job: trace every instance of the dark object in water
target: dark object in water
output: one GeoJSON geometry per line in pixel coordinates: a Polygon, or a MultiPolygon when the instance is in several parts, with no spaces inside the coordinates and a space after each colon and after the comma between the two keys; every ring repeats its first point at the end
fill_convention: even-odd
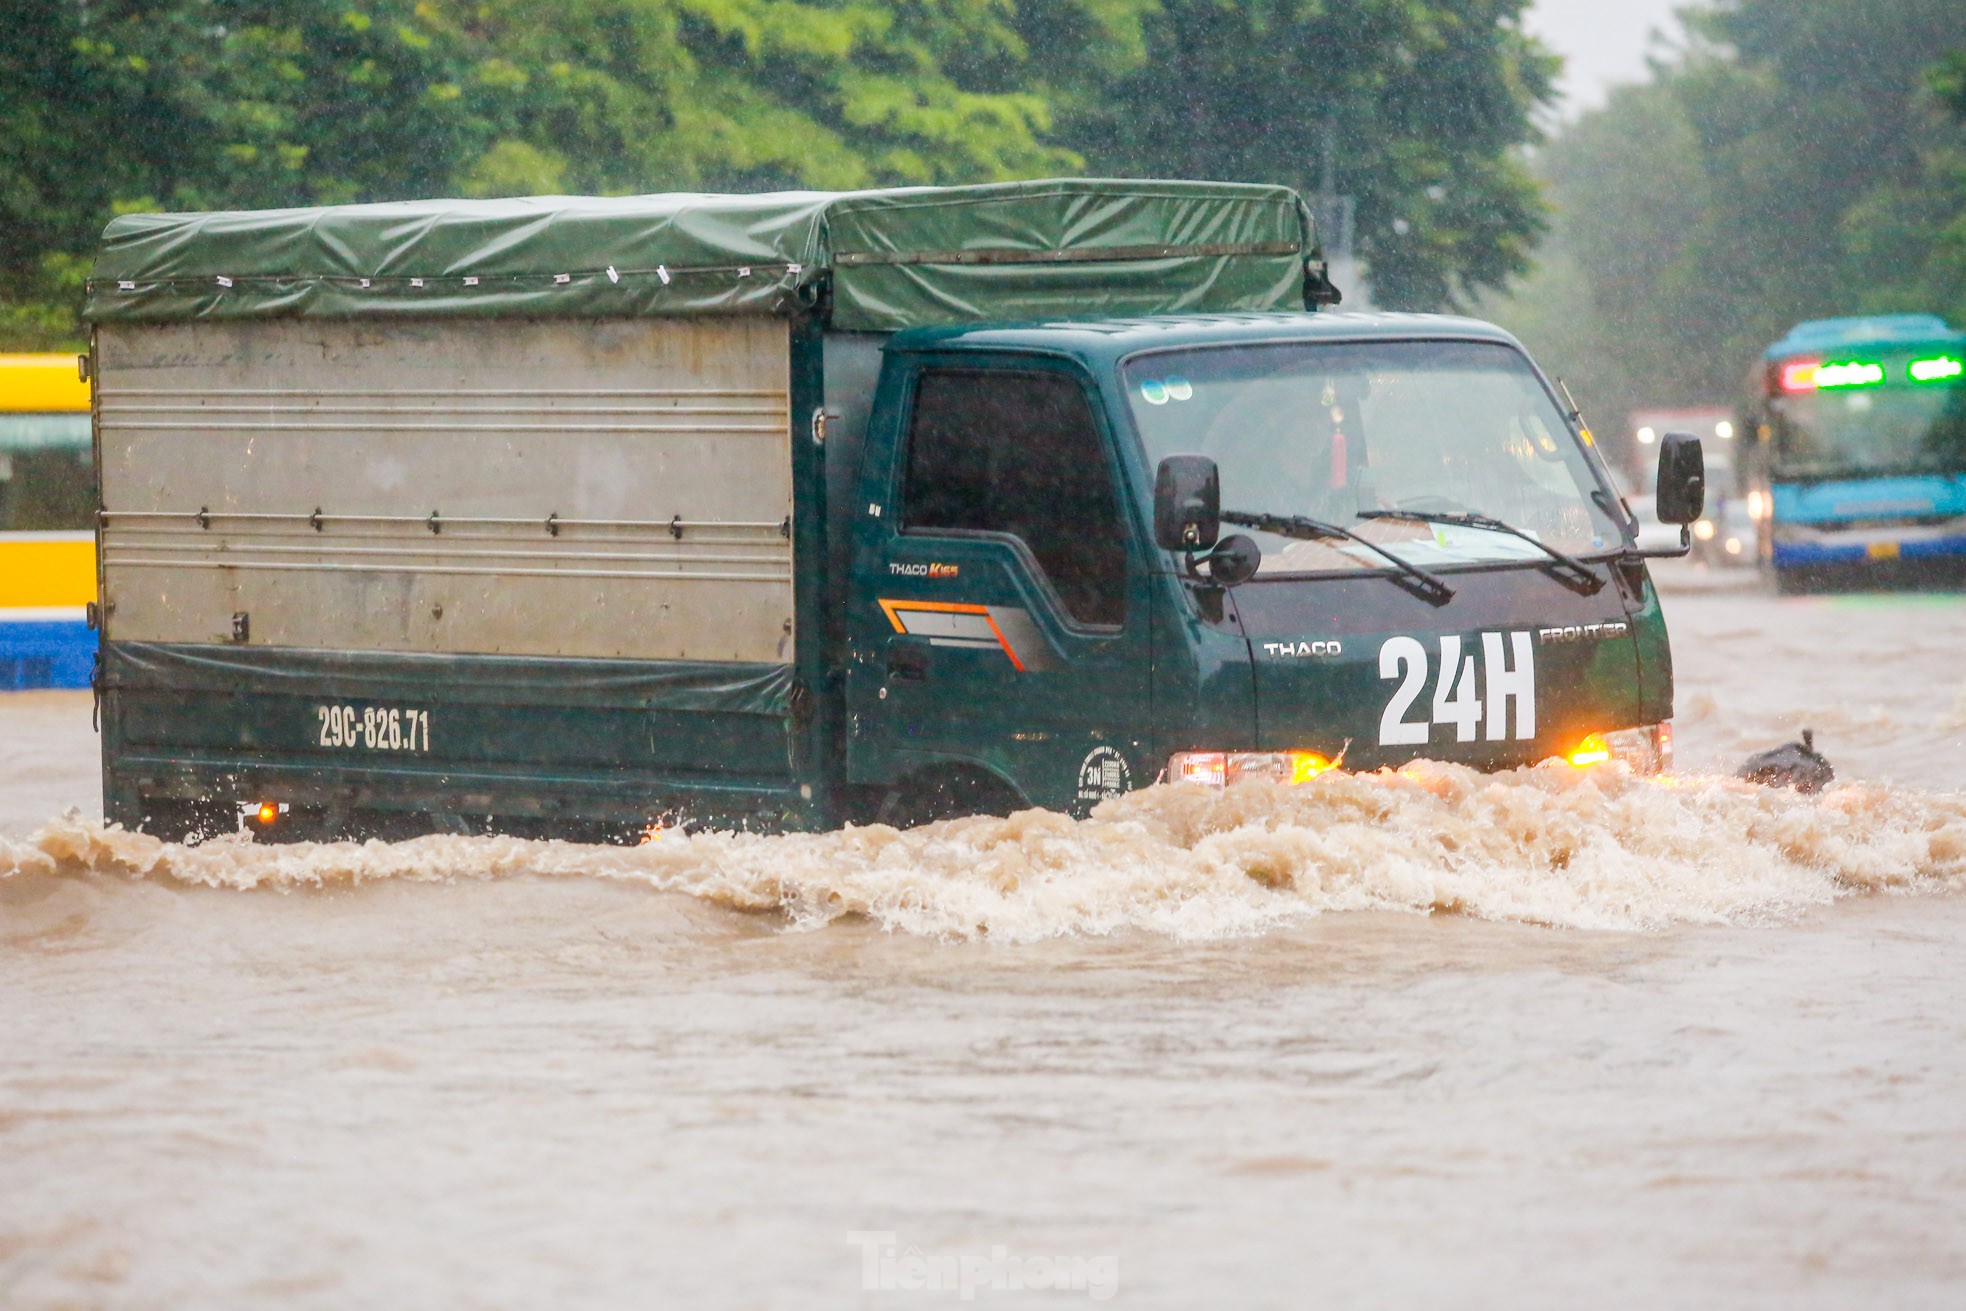
{"type": "Polygon", "coordinates": [[[1814,749],[1813,730],[1804,728],[1800,743],[1790,743],[1752,756],[1737,772],[1737,777],[1763,785],[1791,787],[1804,794],[1818,793],[1835,778],[1834,770],[1828,761],[1814,749]]]}

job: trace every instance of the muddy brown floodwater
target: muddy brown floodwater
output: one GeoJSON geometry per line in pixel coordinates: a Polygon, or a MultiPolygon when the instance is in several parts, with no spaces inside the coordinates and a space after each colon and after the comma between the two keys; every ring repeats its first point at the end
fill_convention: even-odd
{"type": "Polygon", "coordinates": [[[88,822],[97,798],[86,696],[0,696],[0,1307],[904,1307],[936,1304],[1202,1306],[1957,1307],[1966,1301],[1966,600],[1913,595],[1787,600],[1690,576],[1667,595],[1680,673],[1679,777],[1657,783],[1550,768],[1490,778],[1435,766],[1297,790],[1154,790],[1110,803],[1084,824],[1045,815],[780,839],[705,836],[626,850],[455,838],[377,845],[167,847],[88,822]],[[1723,773],[1808,723],[1841,777],[1819,800],[1735,785],[1723,773]]]}

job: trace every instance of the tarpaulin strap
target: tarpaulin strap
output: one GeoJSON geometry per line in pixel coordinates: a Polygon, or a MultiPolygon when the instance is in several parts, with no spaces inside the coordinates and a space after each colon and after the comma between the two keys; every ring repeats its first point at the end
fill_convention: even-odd
{"type": "Polygon", "coordinates": [[[1148,245],[1121,247],[1088,247],[1064,250],[1034,251],[1012,249],[920,252],[835,252],[832,258],[835,266],[948,264],[955,265],[1017,265],[1116,262],[1175,258],[1296,255],[1301,251],[1301,243],[1284,241],[1176,246],[1148,245]]]}

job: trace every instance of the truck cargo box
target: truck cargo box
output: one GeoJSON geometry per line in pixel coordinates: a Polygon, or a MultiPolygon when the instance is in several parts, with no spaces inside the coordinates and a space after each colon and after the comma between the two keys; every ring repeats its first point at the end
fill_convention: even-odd
{"type": "Polygon", "coordinates": [[[356,814],[392,813],[441,826],[638,825],[672,810],[779,826],[834,822],[842,767],[840,521],[887,334],[904,328],[1051,317],[1298,308],[1321,289],[1305,208],[1289,189],[1192,183],[1057,181],[864,193],[437,201],[243,213],[123,216],[110,224],[88,293],[97,394],[105,790],[110,817],[159,829],[225,826],[227,814],[269,798],[343,826],[356,814]]]}
{"type": "Polygon", "coordinates": [[[104,602],[115,640],[455,654],[790,663],[793,658],[789,331],[783,319],[747,317],[585,321],[232,322],[102,326],[98,331],[104,602]]]}

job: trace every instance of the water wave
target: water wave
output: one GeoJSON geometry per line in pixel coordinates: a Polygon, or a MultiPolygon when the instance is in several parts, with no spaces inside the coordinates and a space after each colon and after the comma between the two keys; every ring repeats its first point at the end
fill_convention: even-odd
{"type": "Polygon", "coordinates": [[[240,835],[186,847],[69,817],[22,841],[0,840],[0,876],[115,876],[227,889],[302,889],[389,880],[456,881],[522,877],[625,879],[811,928],[851,915],[915,935],[1019,941],[1135,930],[1193,940],[1245,935],[1322,912],[1390,909],[1595,930],[1649,930],[1677,923],[1773,923],[1845,896],[1889,889],[1941,893],[1966,888],[1966,796],[1853,784],[1813,798],[1717,778],[1637,779],[1614,769],[1581,772],[1556,764],[1496,775],[1429,762],[1373,775],[1331,774],[1302,789],[1255,781],[1221,792],[1189,786],[1156,787],[1105,803],[1085,822],[1043,811],[952,821],[903,832],[877,825],[817,835],[671,834],[635,849],[444,835],[403,842],[260,844],[240,835]]]}

